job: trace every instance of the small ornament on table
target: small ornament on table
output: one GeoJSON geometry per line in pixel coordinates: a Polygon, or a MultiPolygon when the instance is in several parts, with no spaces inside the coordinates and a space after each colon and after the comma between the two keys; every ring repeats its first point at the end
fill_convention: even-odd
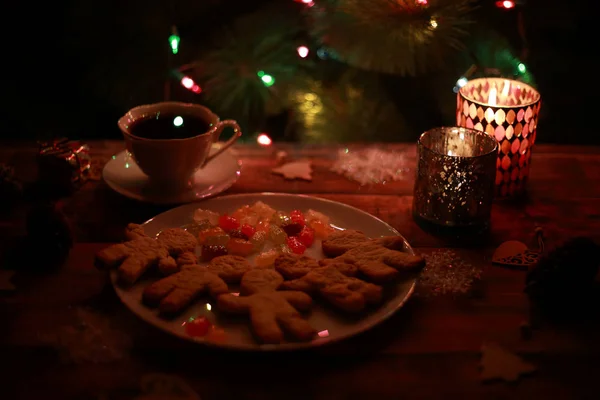
{"type": "Polygon", "coordinates": [[[502,380],[506,382],[516,382],[521,376],[530,374],[536,371],[536,367],[524,361],[516,355],[507,351],[495,343],[490,342],[482,344],[481,353],[481,378],[483,382],[488,382],[498,380],[502,380]]]}
{"type": "Polygon", "coordinates": [[[298,160],[294,161],[291,161],[271,170],[275,174],[281,175],[287,180],[291,180],[298,179],[308,181],[312,181],[312,164],[310,160],[298,160]]]}
{"type": "Polygon", "coordinates": [[[338,150],[338,157],[330,170],[362,185],[373,184],[384,184],[391,181],[395,181],[404,179],[408,170],[404,154],[399,152],[387,151],[375,148],[355,151],[347,149],[338,150]]]}
{"type": "Polygon", "coordinates": [[[91,167],[91,159],[88,146],[77,141],[70,141],[66,138],[61,138],[39,143],[38,160],[39,180],[42,185],[51,192],[60,195],[71,193],[75,188],[87,181],[91,167]]]}
{"type": "Polygon", "coordinates": [[[531,266],[537,263],[540,255],[544,250],[543,232],[542,228],[537,227],[535,231],[539,248],[538,250],[531,250],[522,242],[513,240],[502,243],[495,251],[492,257],[492,262],[493,264],[522,269],[527,269],[531,266]]]}

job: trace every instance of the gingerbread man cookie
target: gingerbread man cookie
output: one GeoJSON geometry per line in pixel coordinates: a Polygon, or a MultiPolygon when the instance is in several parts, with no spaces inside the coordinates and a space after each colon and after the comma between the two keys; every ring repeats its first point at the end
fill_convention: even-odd
{"type": "Polygon", "coordinates": [[[219,276],[211,272],[204,267],[197,265],[184,265],[180,271],[170,276],[161,279],[146,287],[143,293],[143,301],[150,306],[158,306],[161,313],[170,315],[179,313],[201,295],[207,292],[213,297],[228,292],[228,286],[219,276]]]}
{"type": "Polygon", "coordinates": [[[206,267],[209,271],[217,275],[228,283],[239,283],[243,275],[253,267],[251,265],[246,258],[240,256],[228,255],[215,257],[206,267]]]}
{"type": "Polygon", "coordinates": [[[274,344],[284,342],[284,331],[296,339],[303,341],[311,340],[315,335],[316,331],[300,314],[297,310],[303,311],[310,309],[313,300],[306,293],[294,291],[286,292],[278,292],[272,289],[278,278],[272,274],[276,271],[265,269],[256,269],[247,273],[252,273],[252,277],[246,280],[245,290],[252,294],[245,296],[235,296],[229,293],[220,295],[217,300],[217,307],[225,313],[240,314],[249,314],[254,332],[262,342],[274,344]]]}
{"type": "Polygon", "coordinates": [[[240,285],[240,294],[245,295],[249,295],[260,292],[275,291],[284,280],[283,276],[275,270],[269,269],[251,269],[243,275],[240,285]]]}
{"type": "Polygon", "coordinates": [[[420,271],[425,265],[425,261],[423,257],[391,249],[398,248],[405,241],[400,237],[385,237],[378,239],[372,240],[362,244],[347,251],[343,254],[333,259],[320,260],[321,265],[330,265],[344,263],[356,266],[361,275],[369,281],[377,283],[382,283],[390,281],[394,279],[403,272],[413,272],[420,271]]]}
{"type": "Polygon", "coordinates": [[[342,231],[336,231],[331,233],[327,238],[322,241],[322,249],[325,256],[330,257],[336,257],[341,255],[355,247],[356,247],[370,240],[364,233],[354,230],[344,230],[342,231]]]}
{"type": "Polygon", "coordinates": [[[185,265],[193,265],[198,263],[198,259],[195,253],[193,252],[184,252],[178,256],[176,260],[176,264],[180,267],[184,266],[185,265]]]}
{"type": "Polygon", "coordinates": [[[196,247],[198,244],[196,237],[184,229],[180,228],[170,228],[162,231],[158,234],[156,239],[159,243],[167,248],[171,256],[176,257],[186,252],[194,252],[196,247]]]}
{"type": "Polygon", "coordinates": [[[287,290],[302,291],[308,293],[319,293],[323,298],[336,307],[342,310],[350,312],[358,312],[364,309],[366,305],[376,304],[380,302],[382,298],[382,289],[380,286],[360,280],[356,278],[346,276],[334,267],[328,266],[313,270],[299,279],[283,282],[279,288],[283,290],[287,290]]]}
{"type": "Polygon", "coordinates": [[[169,254],[166,248],[158,243],[156,240],[148,237],[141,237],[141,238],[110,246],[97,253],[95,259],[96,266],[100,268],[113,268],[118,267],[119,278],[125,283],[130,284],[134,283],[152,266],[157,265],[162,261],[163,263],[168,262],[169,254]]]}
{"type": "Polygon", "coordinates": [[[275,270],[281,274],[285,279],[296,279],[302,277],[312,270],[319,267],[318,261],[306,256],[300,256],[292,254],[280,254],[274,261],[275,270]]]}

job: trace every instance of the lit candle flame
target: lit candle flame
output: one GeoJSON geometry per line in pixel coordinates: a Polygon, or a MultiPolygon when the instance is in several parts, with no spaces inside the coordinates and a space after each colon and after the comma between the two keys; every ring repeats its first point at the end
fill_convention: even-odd
{"type": "Polygon", "coordinates": [[[497,100],[497,89],[494,87],[495,88],[491,88],[489,95],[488,102],[491,106],[496,106],[497,100]]]}
{"type": "Polygon", "coordinates": [[[504,87],[502,93],[502,95],[503,97],[507,97],[509,93],[510,87],[510,82],[507,80],[505,80],[504,83],[504,87]]]}

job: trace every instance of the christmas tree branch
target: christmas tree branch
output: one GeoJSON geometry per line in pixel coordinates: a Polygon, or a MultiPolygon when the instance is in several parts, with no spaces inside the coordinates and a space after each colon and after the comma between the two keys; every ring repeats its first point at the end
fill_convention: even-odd
{"type": "Polygon", "coordinates": [[[360,68],[380,72],[403,75],[414,75],[443,64],[448,52],[462,47],[461,38],[467,34],[466,28],[471,22],[467,15],[473,10],[473,0],[379,0],[372,1],[352,0],[324,0],[308,10],[312,27],[312,33],[325,46],[332,49],[341,60],[360,68]]]}

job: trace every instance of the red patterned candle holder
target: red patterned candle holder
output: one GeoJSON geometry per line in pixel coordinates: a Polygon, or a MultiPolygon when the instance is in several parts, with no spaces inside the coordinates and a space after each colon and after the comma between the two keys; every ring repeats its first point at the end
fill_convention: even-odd
{"type": "Polygon", "coordinates": [[[502,78],[478,78],[470,81],[459,90],[457,101],[457,125],[482,131],[494,136],[499,144],[496,177],[496,197],[513,197],[523,193],[528,179],[531,160],[532,149],[535,142],[539,112],[541,106],[540,95],[534,88],[521,82],[502,78]]]}

